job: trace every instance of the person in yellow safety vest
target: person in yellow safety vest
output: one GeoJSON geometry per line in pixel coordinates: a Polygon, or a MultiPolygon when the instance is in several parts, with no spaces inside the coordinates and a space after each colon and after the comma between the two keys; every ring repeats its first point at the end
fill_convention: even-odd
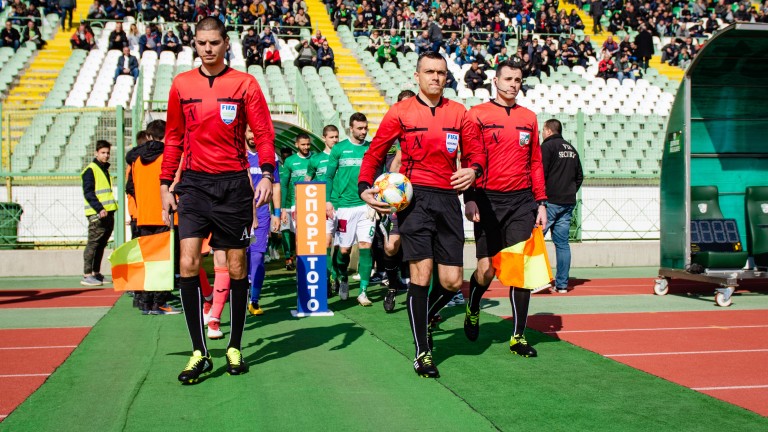
{"type": "Polygon", "coordinates": [[[104,140],[97,140],[95,158],[81,173],[85,205],[85,214],[88,219],[88,239],[84,254],[84,275],[80,285],[91,286],[98,286],[103,285],[104,278],[100,271],[103,254],[114,227],[114,215],[118,207],[112,188],[111,179],[109,172],[109,161],[111,149],[111,144],[104,140]]]}

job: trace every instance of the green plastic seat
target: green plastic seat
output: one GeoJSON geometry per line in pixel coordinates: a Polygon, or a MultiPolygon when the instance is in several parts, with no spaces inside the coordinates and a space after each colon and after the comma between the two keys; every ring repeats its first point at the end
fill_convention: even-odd
{"type": "Polygon", "coordinates": [[[768,186],[751,186],[746,188],[745,195],[745,205],[747,220],[747,248],[750,254],[754,259],[755,265],[761,267],[768,267],[768,186]]]}

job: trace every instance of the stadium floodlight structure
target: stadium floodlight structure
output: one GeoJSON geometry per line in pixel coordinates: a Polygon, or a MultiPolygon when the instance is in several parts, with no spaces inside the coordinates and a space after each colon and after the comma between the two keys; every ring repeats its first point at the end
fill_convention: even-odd
{"type": "Polygon", "coordinates": [[[768,149],[765,145],[765,131],[768,126],[768,84],[764,81],[768,73],[768,24],[737,23],[720,30],[706,44],[686,71],[683,81],[674,100],[664,139],[660,189],[661,231],[660,253],[661,266],[654,290],[659,296],[668,293],[670,277],[718,284],[715,300],[719,306],[730,306],[732,294],[741,279],[768,279],[768,220],[768,149]]]}

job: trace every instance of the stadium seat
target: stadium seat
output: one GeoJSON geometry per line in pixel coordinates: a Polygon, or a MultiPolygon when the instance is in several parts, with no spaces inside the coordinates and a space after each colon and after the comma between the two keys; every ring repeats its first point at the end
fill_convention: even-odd
{"type": "MultiPolygon", "coordinates": [[[[723,219],[723,215],[719,203],[719,191],[717,186],[692,186],[690,190],[691,200],[691,220],[718,219],[723,219]]],[[[691,261],[694,263],[700,264],[706,268],[741,268],[745,265],[748,255],[747,251],[722,252],[704,251],[692,253],[691,261]]]]}
{"type": "Polygon", "coordinates": [[[745,189],[745,204],[747,220],[747,249],[749,253],[754,259],[755,265],[759,267],[768,267],[768,186],[752,186],[745,189]]]}

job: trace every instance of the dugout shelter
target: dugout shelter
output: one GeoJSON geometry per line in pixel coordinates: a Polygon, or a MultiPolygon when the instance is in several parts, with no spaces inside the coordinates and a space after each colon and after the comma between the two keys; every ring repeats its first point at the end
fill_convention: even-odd
{"type": "Polygon", "coordinates": [[[275,132],[275,150],[279,153],[282,148],[291,148],[295,153],[297,150],[295,144],[295,137],[301,133],[307,134],[310,138],[311,146],[311,150],[313,153],[322,152],[325,147],[324,143],[319,136],[305,129],[293,124],[280,120],[273,119],[273,125],[275,132]]]}
{"type": "Polygon", "coordinates": [[[660,250],[661,266],[654,290],[659,295],[667,294],[670,277],[718,284],[716,303],[721,306],[728,306],[739,279],[762,279],[768,283],[768,153],[768,24],[736,23],[721,30],[708,41],[686,71],[675,99],[665,133],[660,188],[661,241],[660,250]]]}

